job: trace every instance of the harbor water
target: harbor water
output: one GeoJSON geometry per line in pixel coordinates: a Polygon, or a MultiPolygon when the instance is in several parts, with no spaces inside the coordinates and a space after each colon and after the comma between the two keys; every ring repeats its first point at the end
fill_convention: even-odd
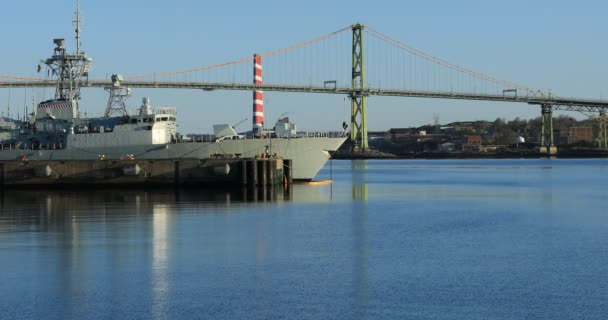
{"type": "Polygon", "coordinates": [[[566,160],[536,159],[532,160],[408,160],[335,161],[328,163],[316,178],[334,180],[333,184],[295,185],[287,193],[278,188],[262,190],[134,189],[43,189],[3,190],[0,195],[0,319],[605,319],[608,312],[608,208],[608,159],[566,160]]]}

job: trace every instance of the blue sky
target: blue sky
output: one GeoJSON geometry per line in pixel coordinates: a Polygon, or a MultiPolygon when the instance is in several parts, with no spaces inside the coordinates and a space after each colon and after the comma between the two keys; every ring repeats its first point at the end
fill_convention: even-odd
{"type": "MultiPolygon", "coordinates": [[[[131,75],[187,69],[248,57],[255,52],[265,52],[315,38],[357,22],[361,22],[391,37],[446,60],[498,78],[541,89],[549,89],[562,95],[589,98],[608,98],[607,73],[608,45],[605,40],[607,3],[600,1],[335,1],[227,1],[81,0],[85,23],[83,29],[83,48],[95,59],[92,77],[101,78],[113,73],[131,75]]],[[[53,37],[66,37],[70,48],[74,44],[72,23],[75,1],[23,0],[4,4],[1,12],[3,47],[0,74],[31,76],[40,59],[50,55],[53,37]]],[[[420,125],[433,122],[433,114],[438,114],[442,123],[461,120],[529,117],[536,117],[541,111],[524,104],[511,104],[375,97],[369,99],[369,129],[374,130],[420,125]]],[[[213,123],[236,123],[245,118],[251,119],[251,93],[227,91],[204,92],[196,91],[134,89],[128,104],[134,110],[143,96],[151,96],[153,104],[177,106],[179,114],[181,132],[209,132],[213,123]]],[[[266,121],[271,124],[280,114],[287,113],[297,122],[300,129],[321,130],[338,130],[345,116],[344,97],[338,96],[266,92],[266,121]]],[[[102,113],[107,95],[100,89],[85,90],[82,107],[90,115],[102,113]]],[[[13,104],[17,96],[32,95],[20,89],[12,89],[13,104]]],[[[52,89],[34,91],[36,98],[51,95],[52,89]]],[[[6,109],[7,92],[0,92],[0,108],[6,109]]]]}

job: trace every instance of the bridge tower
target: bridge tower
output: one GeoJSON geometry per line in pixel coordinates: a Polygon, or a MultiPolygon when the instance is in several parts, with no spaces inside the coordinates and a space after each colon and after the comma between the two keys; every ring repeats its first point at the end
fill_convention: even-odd
{"type": "Polygon", "coordinates": [[[553,110],[553,106],[548,104],[542,104],[541,107],[541,137],[540,152],[542,153],[553,154],[557,151],[554,145],[553,122],[552,112],[553,110]]]}
{"type": "Polygon", "coordinates": [[[350,94],[351,104],[351,129],[350,140],[352,144],[352,151],[366,151],[368,148],[367,125],[366,98],[366,93],[364,93],[365,85],[364,43],[363,39],[364,25],[360,24],[356,24],[352,26],[353,37],[352,46],[352,90],[350,94]]]}
{"type": "Polygon", "coordinates": [[[606,110],[602,108],[599,112],[599,117],[597,118],[599,130],[598,131],[598,146],[600,149],[604,149],[604,150],[608,148],[608,138],[607,125],[606,110]]]}

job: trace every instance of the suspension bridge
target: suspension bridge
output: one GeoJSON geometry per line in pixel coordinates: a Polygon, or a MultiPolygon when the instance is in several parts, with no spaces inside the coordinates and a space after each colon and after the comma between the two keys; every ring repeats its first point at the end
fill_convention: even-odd
{"type": "MultiPolygon", "coordinates": [[[[551,152],[554,148],[553,129],[553,110],[575,111],[596,115],[599,124],[598,139],[601,148],[608,148],[608,135],[606,113],[608,109],[608,101],[563,97],[556,94],[506,81],[451,63],[426,53],[361,24],[355,24],[326,35],[278,50],[263,53],[237,60],[190,69],[176,71],[127,76],[121,85],[136,88],[159,88],[213,90],[243,90],[254,91],[254,127],[263,120],[262,91],[294,92],[347,95],[351,100],[350,129],[350,139],[354,147],[363,151],[368,148],[367,129],[367,96],[387,96],[525,103],[539,106],[541,113],[541,151],[551,152]],[[262,61],[264,66],[264,79],[262,83],[262,61]],[[254,66],[253,81],[251,70],[252,62],[254,66]]],[[[0,87],[10,88],[23,87],[54,87],[58,85],[52,70],[48,70],[39,78],[0,75],[0,87]]],[[[110,80],[87,78],[79,86],[108,88],[114,85],[110,80]]]]}

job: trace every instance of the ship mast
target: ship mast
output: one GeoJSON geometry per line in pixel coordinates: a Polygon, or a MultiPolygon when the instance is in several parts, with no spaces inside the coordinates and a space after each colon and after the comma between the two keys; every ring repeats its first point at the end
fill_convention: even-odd
{"type": "Polygon", "coordinates": [[[55,96],[55,100],[60,100],[71,104],[74,119],[79,117],[79,108],[78,104],[81,97],[80,92],[81,86],[88,81],[88,73],[91,67],[92,59],[88,57],[85,52],[81,51],[80,44],[80,26],[82,22],[80,11],[79,1],[77,1],[77,9],[75,17],[73,21],[76,25],[76,52],[72,54],[66,52],[66,48],[64,48],[65,40],[60,38],[52,40],[56,45],[53,56],[43,61],[50,69],[53,75],[57,77],[57,82],[55,96]]]}
{"type": "Polygon", "coordinates": [[[81,1],[77,0],[77,9],[75,18],[73,21],[76,25],[76,38],[75,36],[76,42],[76,54],[80,53],[80,48],[81,44],[80,39],[80,26],[82,22],[81,16],[80,13],[80,2],[81,1]]]}

